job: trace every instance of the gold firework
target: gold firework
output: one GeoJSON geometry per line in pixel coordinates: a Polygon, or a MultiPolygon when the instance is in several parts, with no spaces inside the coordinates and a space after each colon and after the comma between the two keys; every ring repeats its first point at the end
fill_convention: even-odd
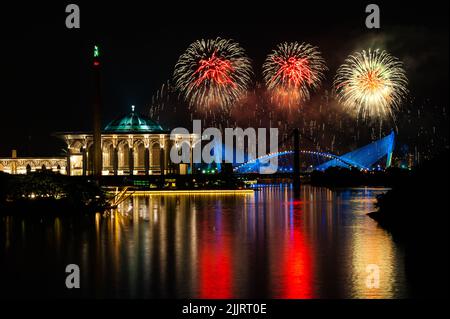
{"type": "Polygon", "coordinates": [[[334,89],[338,98],[346,111],[356,116],[362,116],[364,119],[369,118],[377,118],[381,119],[391,115],[394,119],[394,113],[400,106],[408,92],[406,87],[408,82],[402,63],[397,59],[385,51],[375,50],[357,52],[346,59],[344,64],[339,67],[334,82],[334,89]]]}

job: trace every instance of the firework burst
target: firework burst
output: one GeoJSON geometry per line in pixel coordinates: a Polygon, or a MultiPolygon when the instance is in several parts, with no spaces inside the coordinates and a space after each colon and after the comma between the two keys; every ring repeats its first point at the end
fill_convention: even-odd
{"type": "Polygon", "coordinates": [[[244,49],[237,43],[232,40],[218,38],[211,40],[200,40],[196,41],[189,46],[185,53],[181,55],[175,67],[174,76],[175,87],[189,103],[189,105],[201,110],[207,110],[218,107],[224,110],[228,110],[238,100],[242,97],[249,88],[253,74],[250,60],[246,55],[244,49]]]}
{"type": "Polygon", "coordinates": [[[318,89],[324,76],[324,73],[327,69],[325,62],[317,48],[309,44],[296,42],[288,43],[280,43],[267,57],[263,67],[263,74],[266,85],[268,89],[272,94],[275,103],[282,105],[298,105],[302,102],[310,99],[310,91],[318,89]]]}
{"type": "Polygon", "coordinates": [[[408,93],[406,86],[408,81],[403,68],[403,64],[397,59],[385,51],[375,50],[357,52],[346,59],[344,64],[339,67],[334,82],[334,89],[340,101],[343,105],[346,111],[356,116],[362,116],[364,119],[369,118],[377,118],[382,119],[389,115],[394,118],[394,111],[398,110],[401,103],[408,93]]]}

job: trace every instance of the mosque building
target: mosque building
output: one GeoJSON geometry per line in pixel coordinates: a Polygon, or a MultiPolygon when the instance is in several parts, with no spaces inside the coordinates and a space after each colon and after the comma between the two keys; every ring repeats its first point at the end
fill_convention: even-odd
{"type": "MultiPolygon", "coordinates": [[[[194,142],[194,134],[177,134],[174,140],[170,140],[170,132],[164,128],[158,123],[150,118],[136,112],[133,105],[130,113],[111,121],[101,132],[102,164],[101,171],[103,175],[155,175],[175,173],[180,174],[188,174],[192,169],[192,159],[190,164],[173,164],[170,160],[170,150],[172,146],[187,142],[192,146],[194,142]]],[[[22,174],[42,170],[50,170],[73,176],[80,175],[93,175],[93,134],[88,132],[61,132],[54,134],[66,142],[67,148],[66,156],[37,158],[23,157],[17,157],[17,153],[13,150],[11,158],[0,158],[0,171],[12,174],[22,174]]]]}

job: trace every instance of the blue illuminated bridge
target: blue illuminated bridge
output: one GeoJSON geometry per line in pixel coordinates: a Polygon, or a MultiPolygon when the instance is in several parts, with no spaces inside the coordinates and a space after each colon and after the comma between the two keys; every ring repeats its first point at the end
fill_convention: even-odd
{"type": "MultiPolygon", "coordinates": [[[[307,158],[311,165],[307,165],[309,170],[325,170],[330,167],[334,167],[355,168],[363,170],[371,170],[377,168],[380,163],[386,168],[391,165],[392,154],[395,143],[395,135],[393,131],[390,134],[380,139],[362,147],[342,155],[337,155],[325,152],[303,150],[299,150],[302,155],[302,163],[307,158]],[[385,159],[384,163],[380,162],[385,159]]],[[[234,167],[234,172],[242,174],[251,173],[258,173],[261,165],[269,168],[269,158],[278,157],[276,172],[292,172],[293,168],[292,159],[294,152],[293,150],[286,150],[275,153],[266,155],[249,161],[243,164],[234,167]]]]}

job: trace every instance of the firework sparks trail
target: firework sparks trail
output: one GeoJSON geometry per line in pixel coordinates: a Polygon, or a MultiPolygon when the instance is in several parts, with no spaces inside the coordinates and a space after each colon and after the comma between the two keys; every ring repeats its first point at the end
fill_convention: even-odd
{"type": "Polygon", "coordinates": [[[213,40],[200,40],[196,41],[189,46],[185,53],[181,55],[175,67],[174,76],[175,87],[189,104],[199,110],[207,111],[213,108],[218,107],[223,110],[228,110],[246,93],[250,86],[253,73],[250,60],[246,55],[244,49],[237,43],[232,40],[218,38],[213,40]]]}
{"type": "Polygon", "coordinates": [[[408,92],[406,87],[408,82],[402,63],[397,59],[385,51],[375,50],[370,50],[359,52],[349,56],[339,68],[334,81],[334,89],[338,98],[347,112],[357,117],[361,115],[364,119],[369,118],[382,119],[389,116],[395,119],[394,112],[397,111],[408,92]]]}
{"type": "Polygon", "coordinates": [[[216,50],[210,58],[200,60],[199,63],[200,65],[193,75],[195,76],[198,75],[198,78],[195,82],[198,88],[205,81],[214,81],[220,85],[228,85],[235,86],[235,84],[230,78],[229,74],[233,72],[234,70],[230,61],[221,59],[216,56],[216,50]]]}
{"type": "Polygon", "coordinates": [[[288,43],[280,43],[267,57],[263,67],[263,74],[266,85],[268,89],[272,93],[276,104],[283,105],[300,105],[301,103],[310,99],[310,91],[318,89],[324,77],[324,73],[327,69],[325,62],[317,48],[309,44],[296,42],[288,43]]]}

